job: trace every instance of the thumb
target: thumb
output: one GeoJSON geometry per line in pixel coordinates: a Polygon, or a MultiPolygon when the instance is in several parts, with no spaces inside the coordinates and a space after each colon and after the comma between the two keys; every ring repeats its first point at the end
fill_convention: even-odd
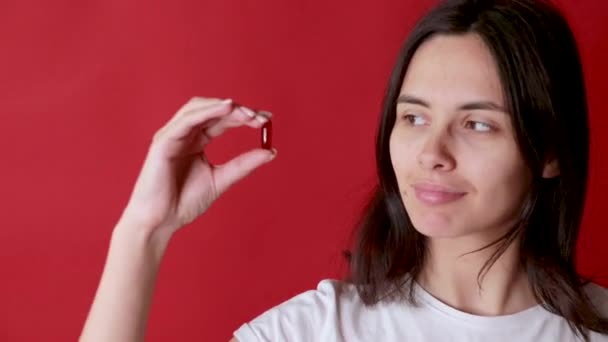
{"type": "Polygon", "coordinates": [[[276,149],[269,150],[257,148],[244,153],[221,165],[215,167],[214,174],[218,196],[225,192],[230,186],[248,175],[254,170],[264,164],[274,159],[277,153],[276,149]]]}

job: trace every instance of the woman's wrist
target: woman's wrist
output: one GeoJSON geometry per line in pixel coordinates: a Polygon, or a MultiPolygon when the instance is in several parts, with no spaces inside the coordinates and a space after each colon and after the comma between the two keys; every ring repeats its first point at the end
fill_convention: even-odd
{"type": "Polygon", "coordinates": [[[171,230],[167,229],[162,229],[158,227],[152,227],[133,221],[126,219],[121,219],[116,225],[112,234],[111,244],[127,245],[128,247],[140,250],[146,254],[150,253],[154,256],[155,260],[159,263],[171,239],[172,235],[171,230]]]}

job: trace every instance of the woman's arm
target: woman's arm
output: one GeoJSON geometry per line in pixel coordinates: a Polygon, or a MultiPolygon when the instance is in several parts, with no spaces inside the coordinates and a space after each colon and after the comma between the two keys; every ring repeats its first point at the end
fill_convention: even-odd
{"type": "Polygon", "coordinates": [[[112,235],[109,251],[104,271],[91,310],[84,327],[80,340],[89,342],[98,341],[143,341],[148,314],[156,277],[162,257],[168,242],[168,238],[154,238],[147,232],[151,230],[121,221],[116,227],[112,235]]]}
{"type": "Polygon", "coordinates": [[[107,341],[118,342],[130,342],[143,341],[150,304],[160,263],[171,237],[178,229],[191,222],[207,210],[212,203],[233,184],[275,157],[276,151],[257,148],[238,156],[226,163],[218,166],[210,164],[205,157],[204,148],[212,139],[230,128],[246,125],[258,129],[269,119],[244,107],[236,106],[229,100],[221,101],[217,99],[195,98],[182,107],[168,123],[156,133],[128,203],[112,234],[109,251],[100,283],[92,306],[80,337],[81,342],[107,341]]]}

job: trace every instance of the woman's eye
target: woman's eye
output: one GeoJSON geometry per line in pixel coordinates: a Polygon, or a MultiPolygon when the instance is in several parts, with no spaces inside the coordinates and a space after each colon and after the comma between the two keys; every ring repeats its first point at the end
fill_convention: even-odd
{"type": "Polygon", "coordinates": [[[472,121],[467,121],[465,125],[466,128],[469,128],[479,132],[488,132],[492,131],[492,127],[488,124],[482,122],[472,121]]]}
{"type": "Polygon", "coordinates": [[[420,116],[412,114],[407,114],[402,117],[411,125],[414,126],[420,126],[425,124],[425,120],[420,116]]]}

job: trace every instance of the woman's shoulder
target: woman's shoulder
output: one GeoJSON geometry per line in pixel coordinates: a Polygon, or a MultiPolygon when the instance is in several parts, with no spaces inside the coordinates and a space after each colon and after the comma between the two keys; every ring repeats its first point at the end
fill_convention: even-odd
{"type": "Polygon", "coordinates": [[[316,288],[307,290],[298,294],[279,305],[275,308],[287,310],[296,310],[317,311],[321,314],[331,314],[342,310],[346,307],[349,309],[362,305],[361,301],[355,286],[352,284],[343,280],[329,278],[321,280],[317,283],[316,288]]]}
{"type": "Polygon", "coordinates": [[[608,318],[608,288],[596,283],[591,282],[583,286],[585,291],[591,302],[596,308],[603,317],[608,318]]]}
{"type": "Polygon", "coordinates": [[[322,340],[332,340],[340,324],[339,320],[346,313],[353,313],[361,309],[363,305],[359,299],[355,286],[342,280],[328,278],[318,282],[316,288],[302,292],[275,306],[258,316],[251,321],[242,325],[234,334],[240,341],[257,341],[292,340],[294,336],[298,336],[298,340],[318,340],[323,336],[322,340]]]}
{"type": "Polygon", "coordinates": [[[327,278],[329,279],[324,279],[318,282],[315,290],[310,290],[314,293],[323,294],[337,298],[348,300],[357,300],[359,299],[355,285],[346,281],[342,280],[327,278]]]}
{"type": "Polygon", "coordinates": [[[319,281],[314,289],[307,290],[296,295],[282,304],[286,304],[296,302],[310,302],[317,306],[321,305],[325,306],[329,305],[331,306],[343,303],[351,303],[353,304],[361,302],[356,288],[352,283],[342,280],[330,278],[326,278],[319,281]]]}

